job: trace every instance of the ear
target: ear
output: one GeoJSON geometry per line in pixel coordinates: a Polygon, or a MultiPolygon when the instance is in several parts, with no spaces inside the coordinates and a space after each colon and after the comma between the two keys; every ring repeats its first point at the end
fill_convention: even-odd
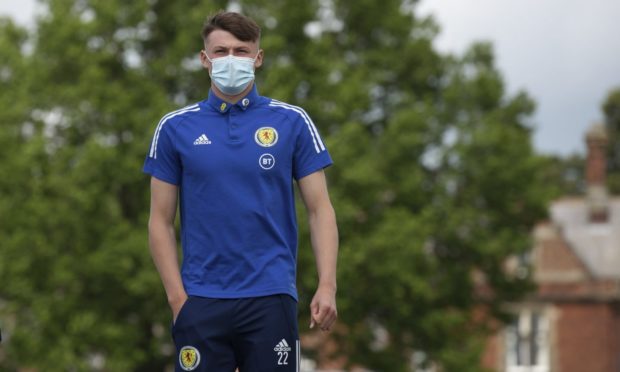
{"type": "Polygon", "coordinates": [[[208,60],[207,55],[205,50],[201,50],[199,54],[199,56],[202,66],[206,69],[210,71],[211,67],[211,62],[208,60]]]}
{"type": "Polygon", "coordinates": [[[262,66],[264,54],[264,51],[261,49],[259,49],[259,51],[257,54],[256,59],[254,65],[255,69],[257,69],[262,66]]]}

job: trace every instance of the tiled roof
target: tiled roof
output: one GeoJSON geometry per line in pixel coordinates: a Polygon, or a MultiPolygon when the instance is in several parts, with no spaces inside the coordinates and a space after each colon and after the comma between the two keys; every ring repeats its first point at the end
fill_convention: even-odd
{"type": "Polygon", "coordinates": [[[587,202],[585,198],[560,199],[553,203],[550,209],[552,223],[558,227],[563,237],[572,249],[584,263],[592,275],[597,278],[620,279],[620,198],[610,198],[609,205],[609,217],[607,222],[589,223],[587,202]]]}

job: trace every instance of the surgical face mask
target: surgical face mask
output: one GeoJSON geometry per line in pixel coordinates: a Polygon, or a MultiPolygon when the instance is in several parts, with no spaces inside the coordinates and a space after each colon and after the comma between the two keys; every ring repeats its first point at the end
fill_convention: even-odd
{"type": "Polygon", "coordinates": [[[210,59],[207,54],[207,58],[212,64],[210,75],[213,82],[220,91],[227,95],[236,95],[242,92],[254,79],[254,65],[256,58],[238,57],[231,55],[210,59]]]}

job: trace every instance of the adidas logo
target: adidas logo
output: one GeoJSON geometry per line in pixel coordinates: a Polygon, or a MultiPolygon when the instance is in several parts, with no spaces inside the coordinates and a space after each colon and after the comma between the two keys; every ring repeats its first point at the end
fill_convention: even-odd
{"type": "Polygon", "coordinates": [[[292,350],[292,349],[288,344],[285,339],[283,339],[274,347],[274,351],[279,352],[287,352],[292,350]]]}
{"type": "Polygon", "coordinates": [[[196,145],[206,145],[211,144],[211,142],[205,134],[203,134],[197,138],[194,142],[193,144],[196,145]]]}

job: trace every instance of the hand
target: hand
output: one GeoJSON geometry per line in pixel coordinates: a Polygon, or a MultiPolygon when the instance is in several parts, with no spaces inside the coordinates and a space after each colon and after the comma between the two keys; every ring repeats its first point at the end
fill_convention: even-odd
{"type": "Polygon", "coordinates": [[[310,305],[311,318],[310,325],[311,330],[316,325],[318,325],[322,331],[329,331],[336,320],[337,316],[336,300],[335,297],[336,291],[328,288],[319,287],[314,296],[310,305]]]}
{"type": "Polygon", "coordinates": [[[173,323],[176,323],[177,318],[181,309],[187,300],[188,296],[184,292],[179,298],[174,300],[175,301],[169,301],[169,304],[171,308],[173,317],[173,323]]]}

